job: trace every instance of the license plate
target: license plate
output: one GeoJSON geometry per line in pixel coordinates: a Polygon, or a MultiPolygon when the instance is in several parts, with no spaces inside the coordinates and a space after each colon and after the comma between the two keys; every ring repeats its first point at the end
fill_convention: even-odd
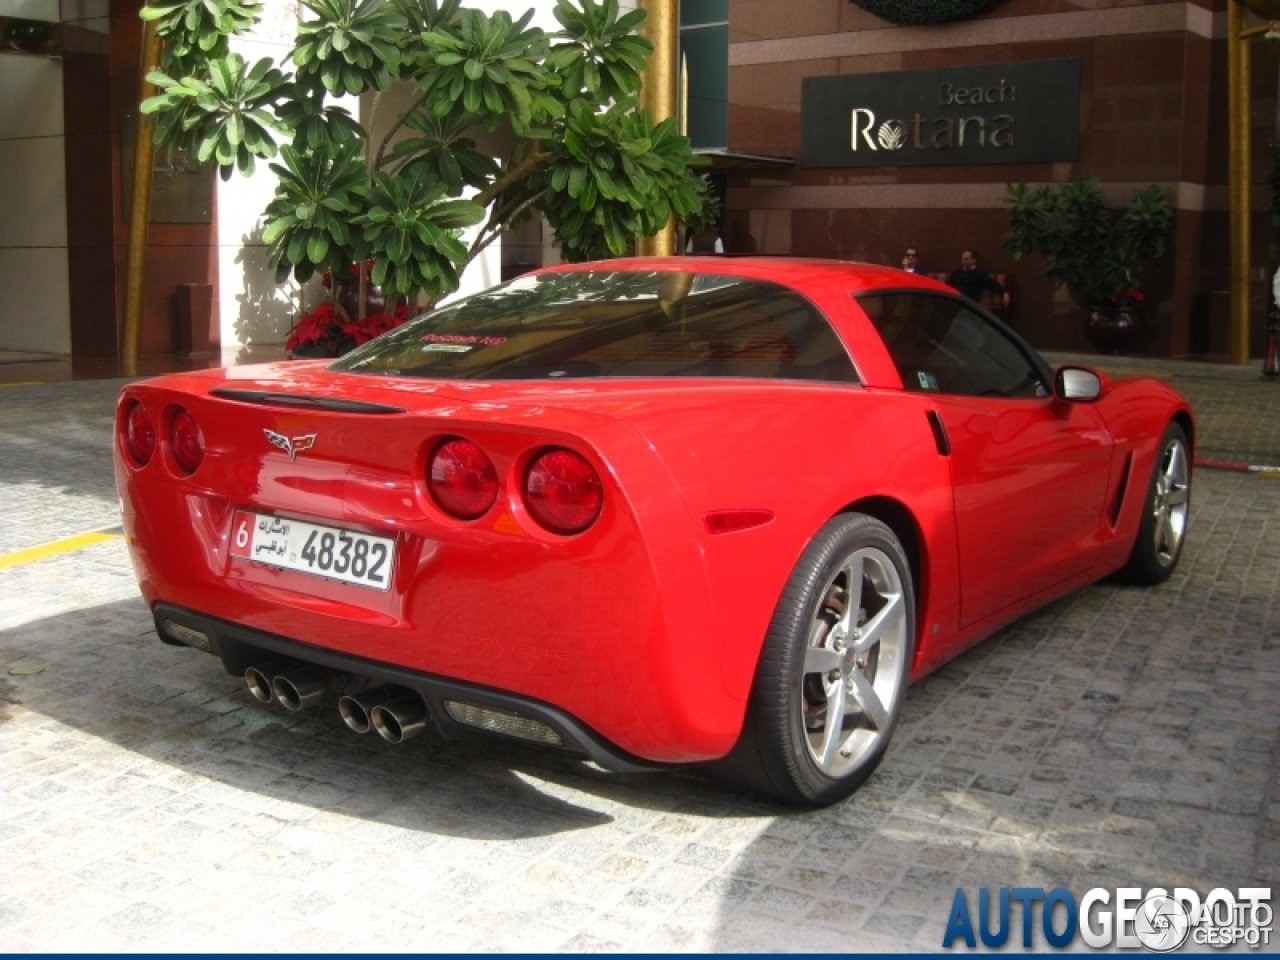
{"type": "Polygon", "coordinates": [[[233,556],[272,566],[336,580],[382,591],[389,590],[394,560],[395,540],[330,526],[237,510],[233,524],[231,552],[233,556]]]}

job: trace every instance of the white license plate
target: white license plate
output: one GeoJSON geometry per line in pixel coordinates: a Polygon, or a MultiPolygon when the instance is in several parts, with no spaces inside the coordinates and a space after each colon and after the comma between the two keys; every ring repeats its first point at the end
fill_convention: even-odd
{"type": "Polygon", "coordinates": [[[233,556],[276,567],[341,581],[382,591],[389,590],[394,562],[395,539],[291,519],[237,510],[233,524],[231,552],[233,556]]]}

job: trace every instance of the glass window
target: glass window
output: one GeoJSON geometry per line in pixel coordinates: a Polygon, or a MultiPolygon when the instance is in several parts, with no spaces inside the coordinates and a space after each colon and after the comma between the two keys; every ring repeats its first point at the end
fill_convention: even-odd
{"type": "Polygon", "coordinates": [[[350,353],[331,366],[334,370],[443,379],[524,379],[606,377],[723,377],[858,382],[852,360],[826,318],[801,295],[777,284],[722,275],[662,272],[581,272],[526,276],[418,318],[350,353]]]}
{"type": "Polygon", "coordinates": [[[1049,395],[1036,366],[1012,339],[981,315],[953,298],[909,293],[863,296],[857,300],[880,334],[907,390],[970,396],[1016,397],[1041,397],[1049,395]]]}
{"type": "Polygon", "coordinates": [[[702,25],[716,23],[727,23],[729,19],[729,0],[683,0],[679,5],[680,11],[680,23],[682,27],[702,25]]]}
{"type": "Polygon", "coordinates": [[[713,26],[682,30],[680,37],[682,61],[688,71],[688,134],[694,149],[723,148],[727,147],[728,111],[728,65],[729,35],[727,26],[713,26]]]}

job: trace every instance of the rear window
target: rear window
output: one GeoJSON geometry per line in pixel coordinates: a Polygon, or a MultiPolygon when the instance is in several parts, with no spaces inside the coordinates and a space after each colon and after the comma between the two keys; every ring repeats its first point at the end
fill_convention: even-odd
{"type": "Polygon", "coordinates": [[[616,377],[723,377],[858,382],[852,361],[824,316],[802,296],[780,285],[730,276],[676,272],[584,272],[525,276],[414,320],[341,358],[330,369],[362,373],[446,379],[525,379],[616,377]]]}

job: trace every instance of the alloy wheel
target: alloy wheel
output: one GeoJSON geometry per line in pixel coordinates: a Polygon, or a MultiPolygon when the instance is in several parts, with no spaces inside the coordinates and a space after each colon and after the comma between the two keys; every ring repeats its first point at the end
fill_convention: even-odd
{"type": "Polygon", "coordinates": [[[902,663],[909,646],[907,607],[901,578],[889,556],[876,547],[861,547],[845,558],[822,592],[822,600],[811,625],[805,654],[799,707],[811,759],[826,776],[837,779],[858,769],[864,757],[878,748],[889,731],[905,684],[902,663]]]}
{"type": "Polygon", "coordinates": [[[1177,557],[1186,530],[1189,501],[1189,466],[1186,448],[1180,439],[1174,438],[1165,447],[1158,465],[1152,502],[1154,548],[1157,560],[1163,567],[1173,563],[1177,557]]]}

